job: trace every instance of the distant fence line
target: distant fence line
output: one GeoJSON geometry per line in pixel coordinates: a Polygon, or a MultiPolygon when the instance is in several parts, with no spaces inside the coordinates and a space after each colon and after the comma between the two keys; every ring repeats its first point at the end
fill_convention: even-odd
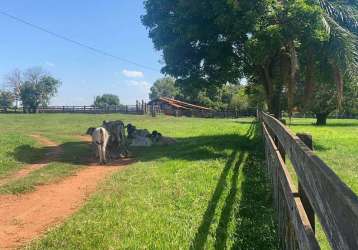
{"type": "MultiPolygon", "coordinates": [[[[151,106],[144,102],[137,101],[136,105],[128,105],[108,106],[104,107],[88,106],[85,105],[81,106],[54,106],[38,107],[35,113],[75,113],[98,114],[108,114],[112,113],[133,114],[140,115],[151,114],[154,116],[158,114],[163,114],[180,117],[181,116],[193,117],[206,118],[236,118],[241,117],[256,116],[256,108],[249,108],[242,110],[226,110],[222,111],[194,110],[183,110],[165,109],[161,109],[160,106],[151,106]]],[[[13,108],[0,108],[0,113],[25,113],[29,110],[23,107],[13,108]]]]}
{"type": "MultiPolygon", "coordinates": [[[[84,105],[86,106],[53,106],[39,107],[36,109],[36,113],[92,113],[96,114],[101,113],[133,113],[138,114],[142,112],[142,111],[137,108],[136,105],[128,105],[112,106],[104,107],[88,106],[84,105]]],[[[0,108],[0,112],[3,113],[25,113],[29,110],[28,109],[23,107],[20,107],[16,108],[0,108]]]]}
{"type": "Polygon", "coordinates": [[[320,249],[315,234],[315,215],[318,218],[326,235],[332,249],[349,249],[354,250],[358,249],[358,197],[321,159],[314,154],[312,144],[312,136],[305,134],[294,135],[287,127],[275,118],[263,112],[258,112],[258,118],[262,125],[265,147],[267,175],[273,188],[274,207],[277,212],[278,232],[282,249],[320,249]],[[286,164],[286,155],[291,162],[298,179],[298,188],[294,185],[286,164]]]}
{"type": "MultiPolygon", "coordinates": [[[[332,113],[328,115],[328,118],[339,119],[358,119],[358,114],[346,114],[332,113]]],[[[316,115],[312,113],[293,113],[292,117],[295,118],[316,118],[316,115]]]]}

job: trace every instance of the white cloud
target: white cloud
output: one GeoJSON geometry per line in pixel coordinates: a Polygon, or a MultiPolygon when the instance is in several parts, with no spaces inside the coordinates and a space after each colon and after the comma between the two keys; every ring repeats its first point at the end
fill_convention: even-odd
{"type": "Polygon", "coordinates": [[[140,78],[144,77],[144,73],[140,71],[133,71],[125,69],[122,72],[123,75],[130,78],[140,78]]]}

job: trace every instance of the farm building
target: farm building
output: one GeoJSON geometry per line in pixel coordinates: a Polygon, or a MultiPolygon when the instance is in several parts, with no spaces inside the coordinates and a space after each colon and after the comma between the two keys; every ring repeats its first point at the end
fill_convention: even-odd
{"type": "Polygon", "coordinates": [[[158,107],[164,114],[171,115],[180,116],[184,115],[187,116],[191,116],[195,113],[196,114],[202,114],[202,116],[210,116],[215,110],[206,107],[200,106],[185,102],[170,98],[162,97],[159,98],[154,100],[153,100],[148,103],[148,105],[158,107]]]}

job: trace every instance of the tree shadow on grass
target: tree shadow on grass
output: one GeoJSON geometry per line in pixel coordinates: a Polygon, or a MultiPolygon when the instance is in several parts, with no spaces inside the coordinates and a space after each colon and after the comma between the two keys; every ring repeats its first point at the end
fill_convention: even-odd
{"type": "MultiPolygon", "coordinates": [[[[212,159],[227,159],[228,155],[227,151],[238,147],[237,144],[246,149],[250,146],[250,140],[237,134],[227,134],[225,135],[202,136],[182,138],[178,140],[177,144],[165,146],[139,147],[131,148],[130,151],[134,158],[138,161],[144,162],[157,160],[162,158],[167,159],[177,159],[190,161],[194,161],[212,159]]],[[[22,145],[16,148],[13,152],[9,153],[12,158],[13,156],[16,160],[25,164],[31,164],[39,161],[30,160],[29,155],[33,154],[40,155],[44,158],[59,148],[61,148],[63,152],[53,161],[78,165],[89,164],[93,162],[94,158],[94,153],[89,142],[79,141],[67,142],[57,146],[47,146],[38,148],[27,145],[22,145]]]]}
{"type": "Polygon", "coordinates": [[[41,162],[41,163],[58,162],[68,163],[76,165],[80,165],[89,163],[92,161],[91,157],[92,151],[88,142],[78,141],[80,142],[67,142],[57,146],[47,146],[39,148],[34,147],[27,145],[20,145],[12,152],[8,154],[19,162],[26,164],[31,164],[41,162]],[[29,156],[36,155],[41,156],[33,159],[29,156]]]}
{"type": "Polygon", "coordinates": [[[259,131],[259,126],[251,126],[245,137],[250,139],[246,147],[236,147],[228,160],[222,172],[213,194],[194,239],[191,245],[191,249],[204,249],[211,228],[214,223],[215,212],[218,208],[219,201],[224,193],[224,189],[228,186],[229,190],[221,210],[220,215],[215,234],[215,241],[214,245],[215,249],[226,249],[228,246],[227,241],[229,234],[233,234],[234,242],[230,243],[232,249],[278,249],[277,239],[275,234],[276,226],[272,206],[271,193],[266,183],[264,171],[264,160],[263,147],[261,139],[258,135],[259,131]],[[229,224],[234,224],[235,232],[230,232],[229,224]],[[227,177],[232,170],[231,178],[227,177]],[[239,179],[243,180],[239,184],[239,179]]]}

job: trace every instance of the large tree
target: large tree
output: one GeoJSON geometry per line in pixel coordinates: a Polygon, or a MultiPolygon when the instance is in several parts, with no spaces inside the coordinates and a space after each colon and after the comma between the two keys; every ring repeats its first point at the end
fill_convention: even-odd
{"type": "MultiPolygon", "coordinates": [[[[346,1],[333,1],[334,5],[327,7],[327,1],[321,0],[273,1],[257,0],[223,1],[213,0],[191,1],[167,0],[146,0],[145,5],[147,12],[142,18],[143,23],[149,28],[149,35],[152,39],[156,48],[163,51],[165,63],[162,71],[178,78],[177,83],[187,89],[198,89],[230,83],[234,84],[238,82],[241,77],[246,76],[251,83],[261,84],[264,88],[269,111],[279,117],[282,106],[280,102],[282,94],[287,97],[287,108],[290,114],[293,107],[296,83],[300,76],[299,71],[306,69],[306,90],[311,96],[314,83],[315,65],[327,60],[330,64],[333,79],[338,87],[338,100],[342,99],[340,95],[342,87],[342,80],[348,65],[355,67],[354,60],[354,54],[357,50],[353,39],[344,39],[348,33],[350,38],[354,37],[351,30],[342,25],[348,21],[336,20],[343,15],[331,13],[332,7],[346,9],[347,5],[355,9],[356,3],[350,4],[346,1]],[[323,51],[327,57],[320,59],[315,52],[323,51]]],[[[350,24],[355,22],[350,19],[350,24]]]]}
{"type": "Polygon", "coordinates": [[[175,86],[175,79],[174,79],[170,77],[166,77],[156,80],[150,90],[149,97],[152,100],[157,99],[161,97],[165,97],[172,98],[176,97],[179,93],[179,89],[175,86]]]}
{"type": "Polygon", "coordinates": [[[33,113],[37,112],[39,106],[47,106],[49,103],[51,98],[54,97],[61,83],[60,81],[54,78],[49,74],[45,72],[40,68],[33,68],[28,70],[24,75],[23,82],[20,88],[20,97],[24,108],[24,112],[33,113]]]}

